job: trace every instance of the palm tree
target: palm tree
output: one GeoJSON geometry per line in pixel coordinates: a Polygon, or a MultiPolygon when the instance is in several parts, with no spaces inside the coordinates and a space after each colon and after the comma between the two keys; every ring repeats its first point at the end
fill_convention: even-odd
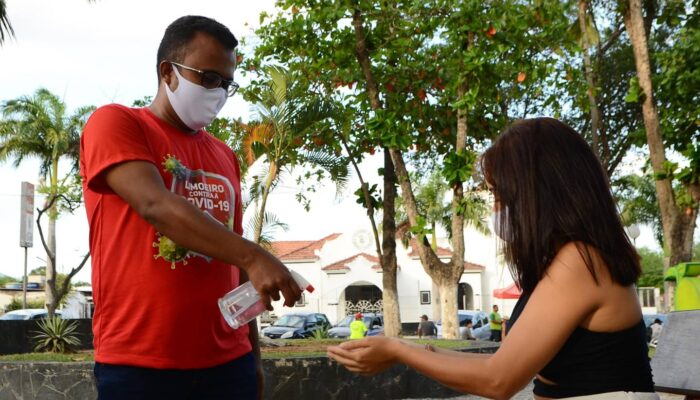
{"type": "Polygon", "coordinates": [[[5,41],[6,35],[9,37],[14,36],[14,31],[10,22],[7,17],[6,4],[5,0],[0,0],[0,45],[5,41]]]}
{"type": "Polygon", "coordinates": [[[325,121],[333,117],[333,110],[319,100],[308,102],[298,101],[297,94],[291,86],[288,72],[278,67],[271,67],[267,70],[270,80],[264,90],[258,94],[250,94],[255,103],[255,115],[256,121],[243,126],[245,132],[242,144],[243,153],[248,165],[252,165],[256,160],[264,158],[265,166],[253,174],[250,186],[250,197],[256,204],[256,215],[252,222],[253,240],[258,243],[262,242],[264,226],[281,227],[280,222],[271,214],[265,211],[269,195],[285,173],[290,174],[295,166],[304,165],[318,168],[326,172],[336,184],[338,193],[343,190],[348,181],[349,175],[348,165],[340,158],[319,148],[312,150],[299,149],[300,138],[311,134],[320,129],[325,121]]]}
{"type": "Polygon", "coordinates": [[[40,176],[48,182],[43,189],[47,190],[49,209],[48,239],[45,247],[47,251],[46,290],[46,301],[50,316],[59,302],[56,291],[56,246],[55,225],[58,214],[59,198],[63,195],[62,187],[66,180],[74,176],[78,168],[79,146],[80,134],[88,115],[93,111],[94,107],[82,107],[70,115],[66,115],[66,104],[48,89],[38,89],[33,96],[23,96],[0,104],[0,110],[4,118],[0,123],[0,162],[10,159],[14,160],[13,166],[17,167],[28,157],[37,157],[40,161],[40,176]],[[65,156],[72,164],[72,173],[59,181],[59,160],[65,156]]]}

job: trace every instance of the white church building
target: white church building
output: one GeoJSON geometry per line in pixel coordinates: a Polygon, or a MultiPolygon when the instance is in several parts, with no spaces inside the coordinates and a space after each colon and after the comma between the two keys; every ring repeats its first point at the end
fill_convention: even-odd
{"type": "MultiPolygon", "coordinates": [[[[310,311],[323,313],[334,323],[355,312],[382,312],[382,270],[376,253],[372,233],[361,229],[353,232],[331,234],[325,237],[310,240],[273,242],[272,252],[282,260],[287,267],[303,275],[315,288],[314,293],[306,293],[294,308],[283,307],[281,301],[273,303],[275,317],[298,311],[310,311]]],[[[490,311],[493,304],[498,304],[502,315],[509,316],[517,300],[494,298],[494,290],[506,288],[513,283],[512,278],[497,256],[497,242],[495,238],[484,236],[470,229],[465,229],[465,268],[459,283],[457,303],[459,309],[490,311]]],[[[416,323],[424,313],[434,320],[440,319],[440,315],[432,315],[434,297],[432,280],[422,267],[417,251],[415,242],[406,248],[397,239],[397,284],[400,310],[402,323],[416,323]]],[[[444,261],[449,260],[452,254],[447,238],[438,241],[437,255],[444,261]]]]}

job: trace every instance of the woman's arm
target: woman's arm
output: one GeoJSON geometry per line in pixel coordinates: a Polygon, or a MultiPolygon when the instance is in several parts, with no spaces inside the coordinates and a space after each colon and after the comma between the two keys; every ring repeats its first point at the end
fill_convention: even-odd
{"type": "Polygon", "coordinates": [[[596,285],[574,245],[569,245],[562,249],[533,293],[523,312],[498,351],[492,357],[472,357],[456,356],[445,351],[432,352],[418,346],[406,344],[394,338],[370,338],[355,342],[348,342],[334,348],[329,348],[329,355],[352,371],[367,374],[379,372],[398,362],[411,366],[421,373],[459,391],[494,398],[509,398],[524,387],[554,356],[576,327],[599,306],[602,297],[600,287],[596,285]]]}

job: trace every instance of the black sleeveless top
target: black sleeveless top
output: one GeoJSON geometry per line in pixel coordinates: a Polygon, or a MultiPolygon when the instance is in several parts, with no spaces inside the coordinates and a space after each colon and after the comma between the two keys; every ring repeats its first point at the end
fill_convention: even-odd
{"type": "MultiPolygon", "coordinates": [[[[540,375],[548,380],[557,383],[553,385],[546,384],[537,378],[534,382],[534,394],[542,397],[559,398],[579,396],[618,391],[643,392],[654,392],[654,388],[649,360],[644,321],[642,320],[637,324],[622,331],[610,332],[595,332],[580,327],[576,328],[553,359],[540,371],[540,375]]],[[[512,329],[529,300],[529,295],[523,294],[517,303],[508,324],[508,330],[512,329]]]]}

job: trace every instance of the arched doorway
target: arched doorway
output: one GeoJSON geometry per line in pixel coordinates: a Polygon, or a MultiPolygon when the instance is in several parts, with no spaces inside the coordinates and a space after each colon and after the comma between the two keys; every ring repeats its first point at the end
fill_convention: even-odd
{"type": "Polygon", "coordinates": [[[472,286],[467,283],[463,282],[458,285],[458,293],[457,304],[459,310],[474,310],[474,298],[472,286]]]}
{"type": "Polygon", "coordinates": [[[340,297],[339,306],[341,306],[340,315],[348,315],[360,312],[370,312],[381,313],[383,308],[382,303],[382,290],[377,286],[368,282],[356,282],[346,287],[340,297]]]}

